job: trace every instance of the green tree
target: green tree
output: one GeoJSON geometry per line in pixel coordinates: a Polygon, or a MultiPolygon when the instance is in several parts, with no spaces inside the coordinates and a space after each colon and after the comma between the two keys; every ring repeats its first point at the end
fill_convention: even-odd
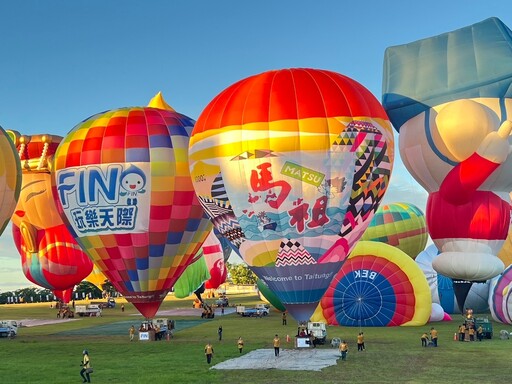
{"type": "Polygon", "coordinates": [[[101,290],[91,283],[86,281],[81,281],[75,288],[74,294],[77,294],[79,299],[81,299],[85,297],[90,298],[101,298],[102,294],[101,290]]]}
{"type": "Polygon", "coordinates": [[[246,264],[235,264],[227,263],[227,267],[232,283],[238,285],[251,285],[256,284],[257,280],[257,276],[250,270],[246,264]]]}

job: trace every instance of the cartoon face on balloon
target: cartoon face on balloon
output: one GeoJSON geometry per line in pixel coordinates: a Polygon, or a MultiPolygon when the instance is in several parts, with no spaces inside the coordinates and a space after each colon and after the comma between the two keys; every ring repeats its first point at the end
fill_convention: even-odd
{"type": "Polygon", "coordinates": [[[341,266],[373,216],[387,187],[393,159],[393,137],[386,115],[377,100],[362,85],[340,74],[316,69],[287,69],[267,72],[244,79],[224,90],[204,109],[193,130],[189,149],[190,167],[194,187],[202,205],[219,232],[230,241],[233,248],[278,297],[296,320],[308,320],[336,272],[341,266]]]}
{"type": "MultiPolygon", "coordinates": [[[[41,135],[23,136],[14,131],[10,131],[18,147],[20,159],[23,165],[22,182],[20,197],[12,218],[13,224],[12,228],[14,242],[21,256],[21,262],[23,271],[28,280],[45,288],[60,291],[73,290],[74,286],[89,274],[92,269],[92,263],[73,238],[65,226],[55,205],[52,192],[51,158],[62,137],[50,135],[41,135]]],[[[65,296],[61,298],[69,297],[70,292],[65,296]]]]}
{"type": "Polygon", "coordinates": [[[510,219],[510,203],[500,198],[512,189],[512,157],[508,156],[510,151],[509,138],[512,128],[512,122],[507,121],[512,112],[511,96],[512,44],[511,32],[499,19],[491,18],[461,29],[386,50],[383,104],[399,134],[400,153],[406,167],[414,177],[429,193],[426,218],[431,238],[441,252],[433,262],[434,269],[444,275],[459,280],[484,281],[503,272],[504,265],[496,256],[507,235],[510,219]]]}
{"type": "Polygon", "coordinates": [[[158,107],[144,107],[122,108],[94,115],[76,126],[58,147],[55,158],[54,196],[58,202],[63,219],[79,243],[102,272],[123,296],[129,301],[147,318],[153,317],[170,289],[193,259],[211,228],[194,193],[189,175],[187,150],[190,132],[194,124],[193,120],[167,107],[162,101],[158,107]]]}

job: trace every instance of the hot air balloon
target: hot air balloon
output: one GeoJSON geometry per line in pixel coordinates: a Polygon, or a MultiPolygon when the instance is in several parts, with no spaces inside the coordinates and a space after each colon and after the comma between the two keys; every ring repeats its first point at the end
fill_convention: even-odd
{"type": "Polygon", "coordinates": [[[434,269],[444,275],[459,281],[485,281],[503,272],[504,265],[496,255],[507,235],[510,218],[510,204],[499,196],[512,190],[512,158],[509,154],[509,135],[512,129],[512,122],[506,120],[512,115],[512,32],[497,18],[490,19],[447,33],[410,43],[387,48],[384,61],[383,104],[394,126],[399,133],[400,154],[409,172],[429,193],[426,215],[430,236],[441,252],[433,262],[434,269]]]}
{"type": "MultiPolygon", "coordinates": [[[[204,258],[210,275],[210,277],[205,283],[205,289],[216,289],[226,281],[227,275],[228,273],[225,262],[225,252],[220,240],[213,231],[208,236],[202,246],[204,258]]],[[[231,253],[231,248],[229,248],[229,249],[231,253]]]]}
{"type": "Polygon", "coordinates": [[[400,249],[414,259],[425,248],[428,238],[425,217],[422,211],[413,204],[396,202],[386,205],[380,206],[360,240],[367,241],[375,241],[382,242],[400,249]]]}
{"type": "Polygon", "coordinates": [[[512,324],[512,266],[509,266],[501,275],[491,280],[491,285],[489,297],[489,306],[491,310],[491,314],[494,320],[506,324],[512,324]]]}
{"type": "Polygon", "coordinates": [[[313,69],[285,69],[270,71],[241,80],[224,90],[209,103],[200,115],[192,133],[189,152],[190,169],[195,190],[203,207],[219,232],[226,238],[255,274],[266,283],[297,321],[306,321],[314,311],[321,297],[376,211],[387,187],[393,159],[393,135],[385,113],[379,103],[368,90],[354,80],[335,72],[313,69]]]}
{"type": "Polygon", "coordinates": [[[189,135],[195,121],[169,108],[159,93],[147,107],[122,108],[100,113],[91,117],[74,127],[58,147],[55,158],[54,195],[61,210],[62,217],[78,242],[118,291],[148,319],[155,315],[163,299],[198,251],[211,228],[195,195],[190,178],[187,153],[189,135]]]}
{"type": "Polygon", "coordinates": [[[505,241],[502,247],[498,253],[498,256],[503,263],[504,263],[505,267],[512,265],[512,230],[509,230],[509,232],[505,241]]]}
{"type": "Polygon", "coordinates": [[[52,194],[51,167],[51,160],[62,137],[53,135],[34,135],[30,136],[22,135],[15,131],[8,131],[18,148],[23,171],[21,193],[12,220],[13,239],[21,257],[23,271],[28,280],[38,285],[53,291],[55,295],[67,302],[70,298],[74,287],[92,271],[92,263],[68,231],[57,211],[52,194]]]}
{"type": "Polygon", "coordinates": [[[273,293],[263,280],[259,279],[258,279],[256,284],[257,284],[258,291],[260,299],[269,303],[275,308],[281,312],[285,312],[287,310],[284,306],[280,301],[277,296],[273,293]]]}
{"type": "Polygon", "coordinates": [[[432,307],[430,291],[427,281],[422,271],[412,259],[399,249],[383,243],[367,241],[360,241],[350,255],[348,259],[334,279],[321,301],[324,316],[329,324],[347,326],[413,326],[424,325],[430,318],[432,307]]]}
{"type": "Polygon", "coordinates": [[[15,147],[7,132],[0,127],[0,235],[2,234],[6,227],[16,206],[20,191],[22,178],[21,169],[19,158],[15,147]]]}
{"type": "Polygon", "coordinates": [[[180,276],[174,285],[173,290],[176,298],[185,298],[195,293],[200,301],[202,302],[201,293],[204,293],[204,284],[206,280],[210,278],[210,276],[206,261],[201,250],[200,256],[190,263],[185,270],[180,276]]]}
{"type": "Polygon", "coordinates": [[[103,286],[108,280],[107,278],[99,268],[94,265],[93,264],[93,268],[91,272],[84,280],[96,286],[99,290],[103,291],[103,286]]]}

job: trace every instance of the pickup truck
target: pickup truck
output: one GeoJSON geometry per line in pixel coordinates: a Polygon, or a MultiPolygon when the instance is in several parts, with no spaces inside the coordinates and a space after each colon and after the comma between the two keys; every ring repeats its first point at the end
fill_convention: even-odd
{"type": "Polygon", "coordinates": [[[17,321],[13,320],[3,320],[1,321],[0,322],[0,337],[7,337],[11,338],[17,336],[18,325],[17,321]]]}

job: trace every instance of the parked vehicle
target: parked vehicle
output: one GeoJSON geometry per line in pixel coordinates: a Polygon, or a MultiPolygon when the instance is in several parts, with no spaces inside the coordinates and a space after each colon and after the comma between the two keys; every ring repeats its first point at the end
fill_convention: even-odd
{"type": "Polygon", "coordinates": [[[325,344],[326,339],[327,337],[326,324],[323,322],[308,322],[307,325],[308,334],[313,335],[315,338],[315,343],[318,344],[325,344]]]}
{"type": "Polygon", "coordinates": [[[487,317],[478,317],[476,318],[475,319],[475,329],[478,329],[480,325],[481,327],[482,325],[483,333],[483,338],[490,339],[492,339],[493,335],[493,328],[492,324],[487,317]]]}
{"type": "Polygon", "coordinates": [[[224,296],[220,296],[215,302],[215,305],[218,307],[225,307],[229,306],[229,301],[227,297],[228,296],[222,295],[224,296]]]}
{"type": "Polygon", "coordinates": [[[11,338],[17,336],[18,326],[18,325],[17,321],[13,320],[1,320],[0,323],[0,337],[7,337],[11,338]]]}
{"type": "Polygon", "coordinates": [[[86,316],[88,317],[92,317],[101,316],[102,310],[100,306],[96,304],[90,304],[88,305],[76,305],[75,308],[75,313],[80,316],[82,317],[86,316]]]}
{"type": "Polygon", "coordinates": [[[238,313],[244,317],[261,317],[269,315],[269,309],[264,307],[262,308],[246,308],[243,306],[238,306],[237,309],[237,313],[238,313]]]}
{"type": "Polygon", "coordinates": [[[101,306],[99,307],[103,309],[108,308],[115,308],[116,304],[116,302],[114,298],[109,298],[108,300],[104,301],[91,301],[90,305],[96,305],[101,306]]]}

